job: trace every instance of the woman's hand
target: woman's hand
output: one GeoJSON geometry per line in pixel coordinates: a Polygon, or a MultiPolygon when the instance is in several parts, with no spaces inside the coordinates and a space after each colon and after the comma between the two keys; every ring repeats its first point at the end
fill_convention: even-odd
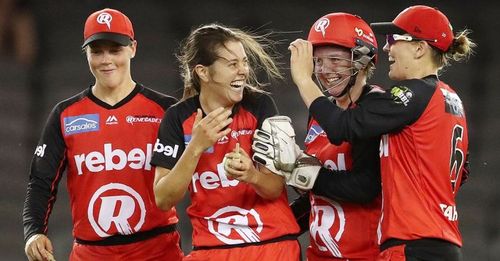
{"type": "Polygon", "coordinates": [[[47,236],[43,234],[36,234],[31,236],[27,242],[25,246],[25,252],[27,256],[29,261],[55,261],[55,258],[53,256],[53,247],[51,242],[47,236]]]}
{"type": "Polygon", "coordinates": [[[232,152],[226,154],[224,162],[224,168],[226,172],[226,176],[249,184],[253,187],[258,195],[267,200],[274,200],[280,196],[284,189],[284,178],[271,172],[266,169],[266,171],[262,171],[256,168],[252,160],[246,151],[239,149],[239,143],[232,152]]]}
{"type": "Polygon", "coordinates": [[[231,152],[226,154],[225,157],[224,168],[228,177],[244,182],[251,184],[257,184],[257,177],[260,173],[255,167],[252,160],[249,156],[244,150],[239,148],[239,143],[237,143],[234,150],[231,152]]]}
{"type": "Polygon", "coordinates": [[[192,133],[192,138],[188,146],[194,146],[196,149],[196,153],[201,153],[215,144],[218,140],[224,136],[229,134],[231,130],[230,128],[225,128],[232,122],[232,118],[228,118],[231,114],[231,110],[221,107],[211,112],[203,118],[201,109],[198,109],[193,126],[192,133]]]}
{"type": "Polygon", "coordinates": [[[314,68],[313,59],[313,48],[311,43],[305,40],[301,39],[297,39],[290,44],[289,49],[291,53],[290,61],[290,65],[292,78],[295,84],[300,88],[304,82],[312,80],[313,68],[314,68]]]}
{"type": "Polygon", "coordinates": [[[312,102],[319,97],[324,96],[319,87],[315,83],[312,78],[313,71],[314,67],[313,58],[313,47],[311,43],[305,40],[301,39],[297,39],[290,44],[289,49],[291,53],[290,61],[290,65],[292,78],[294,82],[297,86],[301,95],[302,99],[307,107],[309,108],[312,102]]]}

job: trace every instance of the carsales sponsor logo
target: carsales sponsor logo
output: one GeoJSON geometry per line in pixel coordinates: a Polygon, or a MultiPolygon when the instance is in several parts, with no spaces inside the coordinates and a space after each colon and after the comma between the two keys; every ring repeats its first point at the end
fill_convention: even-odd
{"type": "Polygon", "coordinates": [[[263,231],[263,223],[258,212],[253,209],[248,210],[235,206],[227,206],[218,210],[211,216],[205,218],[208,222],[208,226],[210,233],[216,236],[221,241],[226,244],[230,245],[246,243],[261,242],[259,234],[263,231]]]}
{"type": "Polygon", "coordinates": [[[96,233],[101,237],[109,237],[116,233],[127,235],[140,231],[141,228],[145,221],[146,210],[144,201],[139,193],[132,188],[126,185],[118,183],[110,183],[101,187],[95,192],[90,200],[87,213],[89,222],[96,233]]]}
{"type": "Polygon", "coordinates": [[[157,123],[157,124],[161,123],[162,118],[158,118],[153,116],[146,115],[132,116],[130,115],[126,117],[126,122],[133,125],[136,123],[157,123]]]}
{"type": "Polygon", "coordinates": [[[80,115],[76,116],[66,117],[63,119],[64,123],[64,131],[66,136],[81,133],[99,131],[99,114],[86,114],[84,115],[80,115]]]}

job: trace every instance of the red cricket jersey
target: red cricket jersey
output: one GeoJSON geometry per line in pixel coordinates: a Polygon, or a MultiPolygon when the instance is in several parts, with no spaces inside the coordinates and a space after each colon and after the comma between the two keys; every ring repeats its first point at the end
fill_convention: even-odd
{"type": "Polygon", "coordinates": [[[70,198],[74,237],[88,241],[98,241],[114,235],[128,235],[176,223],[178,219],[174,208],[165,213],[156,207],[152,186],[154,178],[154,168],[150,163],[154,144],[160,123],[166,109],[175,102],[175,98],[163,95],[137,84],[133,92],[113,107],[94,97],[90,88],[75,96],[58,104],[51,113],[38,146],[33,160],[24,217],[27,237],[35,233],[46,233],[48,220],[57,192],[57,187],[65,169],[67,174],[67,185],[70,198]]]}
{"type": "MultiPolygon", "coordinates": [[[[253,133],[262,123],[265,118],[276,115],[277,111],[273,101],[270,96],[264,94],[250,93],[245,93],[242,101],[234,107],[232,116],[233,122],[228,126],[232,130],[230,134],[221,138],[201,156],[189,186],[191,204],[187,211],[193,227],[193,245],[197,247],[206,246],[215,246],[254,243],[298,232],[299,228],[288,205],[286,189],[279,198],[271,201],[262,198],[257,194],[252,186],[240,181],[227,178],[222,162],[225,154],[232,151],[237,144],[251,156],[253,153],[251,148],[253,133]]],[[[192,130],[197,108],[201,108],[198,95],[171,107],[167,112],[161,126],[153,157],[152,163],[169,169],[173,168],[191,139],[192,130]]]]}
{"type": "MultiPolygon", "coordinates": [[[[377,229],[381,211],[381,203],[380,196],[368,204],[359,204],[342,201],[338,201],[314,195],[312,192],[310,195],[311,206],[310,219],[310,245],[308,248],[308,259],[313,260],[316,258],[361,258],[365,260],[374,260],[380,251],[377,242],[377,229]]],[[[351,170],[352,166],[351,144],[344,142],[338,146],[331,144],[323,130],[312,117],[309,122],[308,133],[305,141],[306,153],[316,156],[323,164],[327,168],[334,170],[351,170]]]]}
{"type": "Polygon", "coordinates": [[[412,124],[404,128],[399,132],[384,135],[381,142],[381,157],[383,192],[382,241],[392,238],[407,240],[423,238],[440,238],[461,246],[462,241],[458,226],[458,216],[455,199],[455,194],[460,186],[463,167],[468,149],[468,136],[466,119],[462,103],[456,92],[443,82],[437,81],[436,86],[429,102],[419,118],[412,124]]]}

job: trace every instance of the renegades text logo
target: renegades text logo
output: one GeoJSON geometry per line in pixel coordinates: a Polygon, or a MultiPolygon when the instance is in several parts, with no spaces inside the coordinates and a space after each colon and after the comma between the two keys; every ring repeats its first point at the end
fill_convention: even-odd
{"type": "Polygon", "coordinates": [[[93,151],[86,154],[84,153],[78,155],[74,155],[75,165],[79,176],[83,174],[83,167],[84,165],[89,172],[95,172],[115,170],[122,170],[127,166],[133,169],[140,169],[151,170],[151,166],[150,164],[152,153],[152,144],[146,144],[146,152],[139,148],[134,148],[127,152],[120,149],[113,149],[111,142],[104,144],[104,153],[97,151],[93,151]]]}
{"type": "Polygon", "coordinates": [[[208,226],[210,233],[216,236],[221,241],[229,245],[246,243],[259,242],[261,241],[259,235],[263,229],[263,223],[258,212],[253,209],[248,210],[235,206],[227,206],[217,210],[212,216],[204,218],[208,221],[208,226]],[[255,224],[254,227],[250,227],[250,224],[255,224]]]}
{"type": "Polygon", "coordinates": [[[108,237],[117,233],[123,235],[129,235],[140,230],[145,221],[146,210],[144,201],[138,192],[126,185],[118,183],[111,183],[101,187],[95,192],[90,200],[87,213],[89,222],[96,233],[101,237],[108,237]]]}
{"type": "Polygon", "coordinates": [[[140,115],[132,116],[130,115],[126,117],[126,122],[132,125],[134,125],[134,123],[153,123],[160,124],[162,119],[154,116],[144,115],[140,115]]]}

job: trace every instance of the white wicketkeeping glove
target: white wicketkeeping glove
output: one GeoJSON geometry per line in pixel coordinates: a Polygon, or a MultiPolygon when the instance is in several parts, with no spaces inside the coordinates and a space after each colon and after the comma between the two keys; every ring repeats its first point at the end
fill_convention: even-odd
{"type": "Polygon", "coordinates": [[[322,166],[321,162],[315,157],[304,153],[302,153],[299,157],[296,162],[295,167],[292,171],[290,177],[285,181],[289,185],[295,187],[301,190],[310,190],[312,189],[322,166]]]}
{"type": "Polygon", "coordinates": [[[296,159],[302,152],[299,147],[295,142],[295,133],[289,117],[285,116],[274,116],[264,120],[261,129],[256,130],[253,136],[252,148],[254,152],[252,159],[257,162],[262,164],[272,172],[279,175],[283,176],[288,179],[290,172],[294,169],[296,159]]]}

